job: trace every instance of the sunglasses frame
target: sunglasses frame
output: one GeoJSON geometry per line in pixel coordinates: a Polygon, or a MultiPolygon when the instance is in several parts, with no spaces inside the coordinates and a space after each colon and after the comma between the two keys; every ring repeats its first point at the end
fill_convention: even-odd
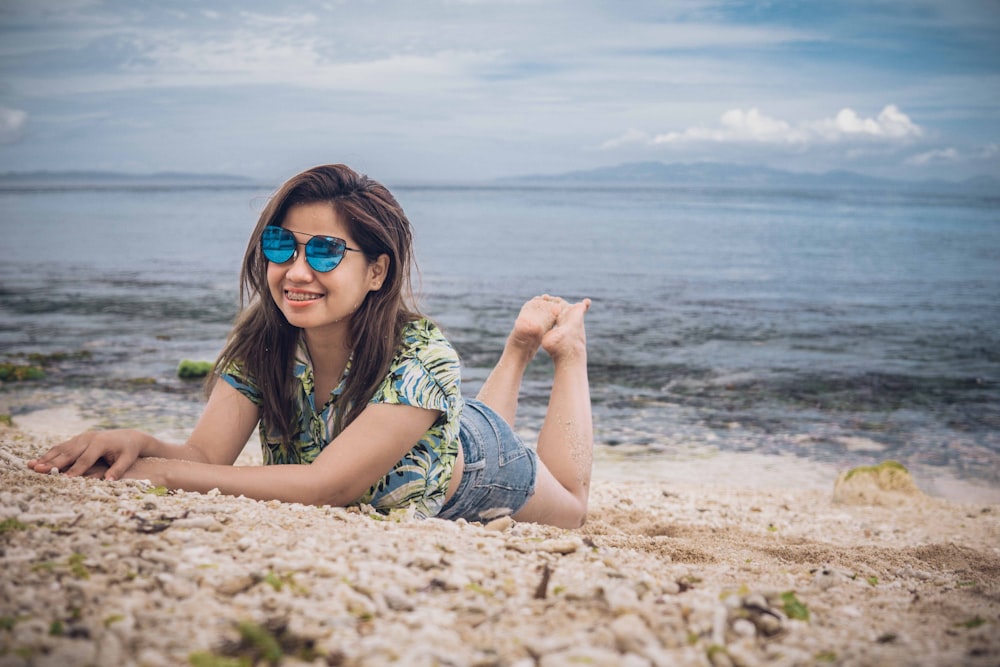
{"type": "Polygon", "coordinates": [[[302,232],[298,232],[276,225],[267,225],[261,234],[260,241],[261,251],[266,261],[281,265],[295,260],[298,256],[300,246],[304,247],[306,262],[314,270],[321,273],[327,273],[337,268],[348,251],[357,252],[364,252],[359,249],[349,247],[346,241],[338,237],[323,235],[311,235],[306,242],[300,242],[295,235],[307,235],[302,232]],[[277,235],[280,240],[286,234],[290,235],[295,244],[291,254],[283,261],[278,261],[268,256],[268,251],[265,247],[265,237],[273,230],[278,230],[277,235]],[[317,255],[317,249],[325,244],[339,248],[338,254],[326,253],[317,255]],[[330,261],[335,262],[329,268],[325,268],[321,261],[330,261]]]}

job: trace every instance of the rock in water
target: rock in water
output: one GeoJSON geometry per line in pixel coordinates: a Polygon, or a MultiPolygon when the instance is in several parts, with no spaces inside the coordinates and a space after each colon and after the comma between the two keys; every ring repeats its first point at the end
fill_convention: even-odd
{"type": "Polygon", "coordinates": [[[925,498],[924,494],[916,485],[908,470],[901,463],[889,460],[874,466],[861,466],[839,474],[834,485],[833,501],[838,503],[861,505],[898,506],[915,502],[925,498]]]}

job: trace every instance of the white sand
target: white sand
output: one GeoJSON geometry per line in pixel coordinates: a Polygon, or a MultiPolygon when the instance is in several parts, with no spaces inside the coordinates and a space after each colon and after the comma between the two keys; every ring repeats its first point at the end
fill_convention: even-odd
{"type": "Polygon", "coordinates": [[[397,517],[386,520],[355,509],[321,508],[198,494],[155,495],[130,482],[111,483],[32,474],[22,463],[57,441],[55,435],[26,430],[21,418],[17,428],[0,429],[0,560],[0,665],[182,665],[240,655],[261,665],[650,665],[995,665],[1000,663],[1000,505],[964,504],[916,494],[893,506],[834,504],[831,493],[836,470],[790,457],[715,455],[686,461],[664,461],[601,450],[596,460],[590,519],[578,532],[503,521],[491,526],[397,517]]]}

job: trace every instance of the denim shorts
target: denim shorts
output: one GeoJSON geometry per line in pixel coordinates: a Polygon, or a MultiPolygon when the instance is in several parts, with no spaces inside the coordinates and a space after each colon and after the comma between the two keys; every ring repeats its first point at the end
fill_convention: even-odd
{"type": "Polygon", "coordinates": [[[537,468],[536,453],[524,444],[502,417],[480,401],[466,399],[460,419],[460,437],[465,467],[459,487],[437,516],[438,518],[485,522],[516,513],[534,493],[537,468]]]}

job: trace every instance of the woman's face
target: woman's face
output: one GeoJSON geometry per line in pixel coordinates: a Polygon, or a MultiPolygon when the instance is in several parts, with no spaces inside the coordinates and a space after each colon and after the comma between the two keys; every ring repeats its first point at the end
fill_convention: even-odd
{"type": "Polygon", "coordinates": [[[290,324],[312,333],[326,332],[337,335],[344,335],[353,314],[360,307],[368,293],[380,289],[388,267],[388,255],[382,255],[374,262],[369,262],[364,253],[347,251],[337,267],[326,273],[314,270],[306,261],[305,246],[312,236],[332,236],[345,240],[349,248],[358,248],[347,227],[331,204],[322,202],[295,205],[289,209],[280,226],[294,233],[298,244],[296,253],[291,260],[282,264],[267,262],[267,279],[271,296],[290,324]]]}

